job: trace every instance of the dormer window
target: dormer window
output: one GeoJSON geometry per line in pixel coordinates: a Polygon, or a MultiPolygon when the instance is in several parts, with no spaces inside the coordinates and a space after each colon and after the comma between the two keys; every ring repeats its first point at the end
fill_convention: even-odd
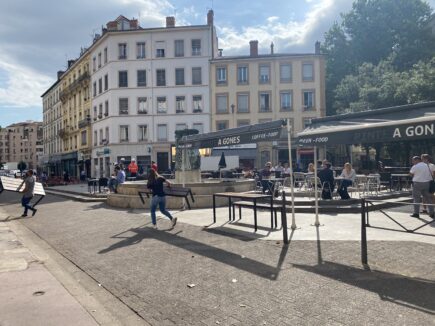
{"type": "Polygon", "coordinates": [[[117,25],[118,30],[129,30],[130,28],[130,22],[127,20],[122,20],[118,22],[118,27],[117,25]]]}

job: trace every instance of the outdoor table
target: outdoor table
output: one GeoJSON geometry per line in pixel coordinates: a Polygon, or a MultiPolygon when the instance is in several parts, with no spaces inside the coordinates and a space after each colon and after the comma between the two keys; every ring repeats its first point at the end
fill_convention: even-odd
{"type": "Polygon", "coordinates": [[[271,217],[273,220],[273,197],[272,195],[253,193],[245,193],[227,192],[222,193],[213,193],[213,222],[216,223],[216,197],[224,197],[228,198],[229,221],[233,220],[232,219],[232,215],[231,210],[232,199],[235,198],[253,201],[254,207],[254,217],[255,225],[257,225],[257,201],[260,199],[269,199],[271,207],[271,217]]]}
{"type": "Polygon", "coordinates": [[[92,193],[92,189],[93,189],[93,193],[96,193],[97,191],[98,183],[99,179],[88,179],[88,192],[92,193]]]}
{"type": "Polygon", "coordinates": [[[393,189],[394,185],[395,182],[398,190],[402,190],[402,183],[403,181],[405,185],[409,185],[409,182],[412,180],[410,175],[408,174],[391,174],[391,186],[393,189]]]}
{"type": "Polygon", "coordinates": [[[244,174],[243,173],[239,173],[233,172],[233,176],[236,178],[239,178],[243,176],[244,174]]]}

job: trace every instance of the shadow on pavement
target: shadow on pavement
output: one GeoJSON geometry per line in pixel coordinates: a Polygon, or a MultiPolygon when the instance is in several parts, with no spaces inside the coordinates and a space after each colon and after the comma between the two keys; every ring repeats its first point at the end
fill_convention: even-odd
{"type": "Polygon", "coordinates": [[[117,249],[132,245],[135,245],[146,239],[154,239],[208,258],[270,280],[277,280],[285,256],[288,250],[288,246],[283,246],[277,267],[274,267],[252,259],[215,247],[193,240],[182,237],[177,234],[173,234],[162,230],[155,230],[151,228],[133,228],[119,234],[112,236],[112,238],[118,238],[122,240],[98,252],[100,254],[104,254],[117,249]],[[130,237],[123,237],[119,235],[127,232],[132,232],[137,233],[130,237]]]}
{"type": "Polygon", "coordinates": [[[324,261],[320,264],[313,266],[297,264],[292,264],[293,267],[312,273],[326,277],[372,292],[377,293],[381,299],[387,301],[430,314],[435,316],[435,302],[434,298],[435,288],[435,282],[430,280],[415,278],[410,278],[400,275],[378,271],[369,271],[333,262],[324,261]]]}

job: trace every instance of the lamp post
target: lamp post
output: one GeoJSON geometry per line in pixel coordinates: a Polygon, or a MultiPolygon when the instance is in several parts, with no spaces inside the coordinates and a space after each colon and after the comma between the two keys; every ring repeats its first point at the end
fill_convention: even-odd
{"type": "Polygon", "coordinates": [[[235,122],[235,113],[234,115],[235,111],[235,105],[233,104],[231,104],[231,110],[233,122],[233,128],[234,128],[236,127],[235,122]]]}

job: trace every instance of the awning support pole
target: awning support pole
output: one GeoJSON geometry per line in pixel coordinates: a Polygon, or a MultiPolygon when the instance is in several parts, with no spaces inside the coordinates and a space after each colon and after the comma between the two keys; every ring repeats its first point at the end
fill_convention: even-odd
{"type": "MultiPolygon", "coordinates": [[[[182,187],[185,188],[185,164],[186,152],[185,154],[186,149],[183,145],[182,152],[182,187]]],[[[186,208],[186,200],[187,199],[183,198],[183,210],[187,209],[186,208]]]]}
{"type": "Polygon", "coordinates": [[[315,226],[320,226],[319,218],[318,213],[318,192],[317,173],[317,146],[314,146],[314,171],[315,195],[315,226]]]}
{"type": "Polygon", "coordinates": [[[291,194],[292,206],[291,204],[292,210],[292,220],[291,229],[294,230],[296,229],[295,215],[295,211],[294,198],[295,200],[294,193],[294,186],[293,169],[292,158],[291,137],[291,130],[290,121],[291,120],[287,119],[287,124],[288,144],[289,158],[290,176],[291,190],[291,194]]]}

